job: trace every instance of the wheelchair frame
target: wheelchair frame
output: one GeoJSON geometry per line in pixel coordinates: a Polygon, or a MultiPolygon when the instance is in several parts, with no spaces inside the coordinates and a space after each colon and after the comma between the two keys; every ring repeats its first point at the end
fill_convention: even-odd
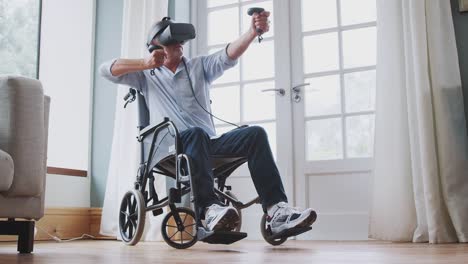
{"type": "MultiPolygon", "coordinates": [[[[127,192],[122,200],[119,212],[119,230],[123,241],[128,245],[134,245],[138,243],[143,232],[145,222],[146,212],[152,211],[154,216],[162,214],[164,207],[168,206],[170,210],[163,220],[161,229],[163,237],[167,244],[178,249],[188,248],[199,241],[215,244],[230,244],[246,237],[247,233],[239,232],[242,222],[241,210],[260,202],[259,196],[244,204],[231,192],[231,186],[226,186],[226,179],[232,172],[245,162],[247,158],[237,157],[217,157],[221,159],[230,159],[231,163],[222,164],[214,169],[215,180],[218,185],[214,192],[226,203],[231,204],[239,211],[240,222],[235,231],[209,231],[203,225],[202,220],[204,216],[203,208],[198,208],[194,198],[194,184],[191,171],[191,158],[182,152],[182,148],[179,142],[179,132],[176,126],[167,117],[160,123],[152,127],[148,126],[149,122],[149,114],[143,95],[131,87],[129,92],[125,97],[126,105],[137,100],[138,110],[138,134],[137,139],[140,144],[140,163],[133,189],[127,192]],[[153,168],[149,168],[155,155],[155,143],[159,133],[166,129],[173,129],[174,147],[173,153],[169,152],[168,156],[160,160],[153,168]],[[170,188],[167,198],[159,199],[154,186],[155,173],[171,177],[176,180],[176,188],[170,188]],[[177,207],[176,203],[181,203],[181,197],[190,193],[190,202],[194,204],[195,212],[189,208],[177,207]],[[170,237],[165,227],[172,217],[178,231],[170,237]],[[148,160],[145,159],[144,139],[152,135],[153,137],[150,148],[148,160]],[[176,243],[171,239],[180,231],[181,243],[176,243]],[[189,214],[195,222],[186,226],[185,221],[189,214]],[[192,234],[184,230],[195,225],[196,234],[192,234]],[[188,234],[192,237],[184,243],[182,231],[188,234]],[[183,220],[181,214],[185,214],[183,220]]],[[[266,223],[266,214],[261,219],[261,231],[265,240],[272,245],[279,245],[286,241],[287,237],[308,231],[310,227],[292,232],[285,236],[273,235],[266,223]]],[[[193,227],[189,229],[193,231],[193,227]]]]}

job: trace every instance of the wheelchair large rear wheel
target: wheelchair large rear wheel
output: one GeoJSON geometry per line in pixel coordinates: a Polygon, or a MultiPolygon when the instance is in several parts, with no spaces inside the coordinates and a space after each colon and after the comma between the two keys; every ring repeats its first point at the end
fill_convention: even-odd
{"type": "Polygon", "coordinates": [[[267,224],[267,214],[264,214],[261,219],[260,227],[261,233],[265,241],[272,245],[276,246],[279,245],[283,244],[287,239],[288,238],[284,238],[272,239],[271,237],[273,234],[270,227],[267,224]]]}
{"type": "Polygon", "coordinates": [[[161,230],[163,238],[168,245],[174,248],[179,249],[185,249],[190,247],[194,245],[197,241],[197,232],[196,219],[194,211],[188,208],[180,207],[175,210],[171,210],[164,218],[161,225],[161,230]],[[180,218],[183,224],[178,228],[175,218],[176,213],[180,218]]]}
{"type": "Polygon", "coordinates": [[[143,231],[145,223],[145,218],[146,214],[145,211],[146,207],[145,202],[143,196],[140,191],[136,190],[129,190],[124,196],[121,203],[119,214],[119,229],[121,237],[125,244],[130,245],[134,245],[138,243],[141,238],[143,231]]]}

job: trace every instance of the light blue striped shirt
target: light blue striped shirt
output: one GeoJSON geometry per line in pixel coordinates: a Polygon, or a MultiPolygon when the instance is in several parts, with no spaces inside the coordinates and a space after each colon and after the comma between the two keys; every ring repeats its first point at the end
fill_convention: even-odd
{"type": "MultiPolygon", "coordinates": [[[[142,92],[145,98],[150,114],[150,125],[155,125],[161,122],[163,117],[169,117],[175,124],[180,131],[193,127],[200,127],[212,137],[216,135],[213,121],[211,116],[200,107],[193,96],[183,62],[180,63],[175,73],[164,66],[155,69],[155,76],[150,75],[150,70],[130,73],[119,76],[113,76],[110,70],[112,65],[116,59],[103,63],[100,68],[101,75],[113,83],[128,85],[142,92]]],[[[196,96],[205,109],[211,112],[209,88],[212,82],[222,75],[224,71],[236,65],[238,60],[234,60],[228,57],[226,48],[208,56],[201,56],[190,59],[185,58],[196,96]]]]}

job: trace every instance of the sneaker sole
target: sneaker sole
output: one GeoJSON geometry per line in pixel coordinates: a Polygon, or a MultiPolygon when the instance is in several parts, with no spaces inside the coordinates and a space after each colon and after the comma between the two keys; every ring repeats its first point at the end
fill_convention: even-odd
{"type": "Polygon", "coordinates": [[[238,226],[239,222],[239,217],[237,213],[233,210],[228,210],[226,214],[220,219],[218,223],[214,226],[213,231],[228,231],[232,230],[238,226]]]}
{"type": "Polygon", "coordinates": [[[297,225],[295,226],[298,227],[305,227],[310,226],[316,221],[317,217],[317,213],[315,211],[311,211],[311,212],[307,218],[303,221],[297,225]]]}
{"type": "Polygon", "coordinates": [[[317,216],[316,212],[312,210],[308,216],[303,220],[299,223],[293,226],[282,228],[284,229],[278,230],[271,230],[276,234],[282,232],[289,229],[296,228],[306,227],[310,226],[316,221],[317,217],[317,216]]]}

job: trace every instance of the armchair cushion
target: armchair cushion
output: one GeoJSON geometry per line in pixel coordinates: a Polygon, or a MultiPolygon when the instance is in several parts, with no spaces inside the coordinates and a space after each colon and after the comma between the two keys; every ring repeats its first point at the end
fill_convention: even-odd
{"type": "Polygon", "coordinates": [[[14,166],[13,161],[10,155],[0,149],[0,192],[3,192],[8,190],[12,184],[14,171],[14,166]]]}

